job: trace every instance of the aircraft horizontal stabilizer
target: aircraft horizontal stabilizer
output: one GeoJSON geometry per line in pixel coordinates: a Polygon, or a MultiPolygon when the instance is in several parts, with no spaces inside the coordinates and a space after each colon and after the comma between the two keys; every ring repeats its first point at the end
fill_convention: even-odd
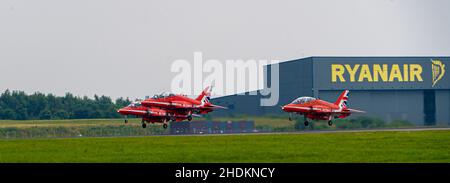
{"type": "Polygon", "coordinates": [[[194,114],[192,114],[192,116],[197,117],[204,117],[202,115],[194,114]]]}
{"type": "Polygon", "coordinates": [[[361,113],[365,113],[367,112],[359,110],[353,109],[346,109],[349,110],[351,112],[361,113]]]}
{"type": "Polygon", "coordinates": [[[212,108],[218,108],[223,109],[227,109],[229,108],[217,105],[211,105],[212,108]]]}
{"type": "Polygon", "coordinates": [[[209,103],[209,104],[202,107],[206,108],[219,109],[217,108],[221,109],[229,109],[226,107],[221,106],[217,105],[214,105],[209,103]]]}

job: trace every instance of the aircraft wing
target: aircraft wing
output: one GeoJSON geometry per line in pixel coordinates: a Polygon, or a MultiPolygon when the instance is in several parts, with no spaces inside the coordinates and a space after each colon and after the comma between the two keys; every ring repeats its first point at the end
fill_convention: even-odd
{"type": "Polygon", "coordinates": [[[336,114],[349,112],[352,113],[365,113],[365,111],[362,111],[354,109],[349,109],[349,108],[341,110],[332,109],[326,106],[317,105],[319,106],[314,106],[309,108],[309,112],[317,113],[330,114],[336,114]]]}
{"type": "Polygon", "coordinates": [[[335,112],[331,109],[327,107],[321,106],[313,106],[311,111],[315,113],[332,113],[335,112]]]}
{"type": "Polygon", "coordinates": [[[301,110],[310,111],[313,109],[310,107],[296,106],[292,106],[290,108],[298,109],[301,110]]]}
{"type": "Polygon", "coordinates": [[[311,106],[291,106],[290,108],[297,110],[297,112],[306,113],[333,113],[334,111],[328,107],[320,105],[315,105],[311,106]]]}
{"type": "Polygon", "coordinates": [[[172,109],[175,108],[185,108],[190,109],[188,108],[193,108],[193,106],[191,103],[183,101],[173,101],[169,102],[163,101],[144,101],[141,103],[145,106],[152,107],[159,107],[172,109]]]}
{"type": "Polygon", "coordinates": [[[157,111],[150,109],[145,110],[133,109],[126,109],[122,111],[128,112],[126,113],[132,115],[145,116],[156,116],[160,117],[162,116],[166,116],[166,112],[164,111],[157,111]]]}
{"type": "Polygon", "coordinates": [[[120,109],[122,110],[118,110],[121,111],[126,112],[126,114],[135,115],[145,115],[148,113],[144,110],[140,110],[126,109],[120,109]]]}
{"type": "Polygon", "coordinates": [[[329,108],[325,106],[320,106],[321,105],[317,106],[313,106],[312,108],[312,111],[315,113],[340,113],[344,112],[345,114],[345,112],[356,113],[365,113],[365,111],[358,110],[354,109],[347,108],[342,110],[343,111],[338,110],[334,110],[329,108]]]}

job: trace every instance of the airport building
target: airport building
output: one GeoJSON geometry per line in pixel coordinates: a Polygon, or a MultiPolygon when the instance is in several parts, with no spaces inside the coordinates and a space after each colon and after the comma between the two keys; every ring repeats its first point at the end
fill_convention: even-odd
{"type": "Polygon", "coordinates": [[[219,105],[228,106],[228,110],[215,111],[214,115],[224,116],[240,114],[259,115],[282,114],[281,106],[289,103],[301,96],[312,96],[327,101],[334,102],[342,91],[346,89],[350,90],[348,105],[351,108],[367,111],[364,115],[379,118],[389,122],[396,120],[407,120],[418,125],[448,125],[450,121],[450,73],[446,73],[446,69],[450,66],[450,57],[311,57],[290,61],[282,62],[275,67],[271,65],[265,66],[265,80],[270,88],[277,85],[271,81],[271,69],[277,68],[279,72],[279,96],[277,104],[270,106],[261,106],[261,99],[267,98],[262,91],[267,89],[258,90],[254,96],[249,93],[227,96],[213,99],[213,102],[219,105]]]}

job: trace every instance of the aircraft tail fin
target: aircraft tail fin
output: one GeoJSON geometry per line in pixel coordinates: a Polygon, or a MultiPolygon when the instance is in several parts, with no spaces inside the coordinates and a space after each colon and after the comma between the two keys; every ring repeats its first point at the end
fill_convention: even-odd
{"type": "Polygon", "coordinates": [[[334,104],[338,105],[340,109],[345,108],[347,108],[347,102],[348,98],[349,90],[346,90],[342,92],[334,104]]]}
{"type": "Polygon", "coordinates": [[[209,103],[209,98],[211,94],[211,91],[212,87],[206,87],[196,99],[197,101],[201,101],[202,104],[209,103]]]}

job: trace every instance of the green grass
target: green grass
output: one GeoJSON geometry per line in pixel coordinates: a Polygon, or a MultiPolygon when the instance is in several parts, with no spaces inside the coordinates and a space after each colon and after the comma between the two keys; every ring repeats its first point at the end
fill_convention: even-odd
{"type": "Polygon", "coordinates": [[[300,134],[256,135],[197,136],[161,136],[114,138],[82,138],[60,139],[34,139],[0,140],[0,162],[445,162],[450,163],[450,131],[417,131],[415,132],[367,132],[300,134]]]}

